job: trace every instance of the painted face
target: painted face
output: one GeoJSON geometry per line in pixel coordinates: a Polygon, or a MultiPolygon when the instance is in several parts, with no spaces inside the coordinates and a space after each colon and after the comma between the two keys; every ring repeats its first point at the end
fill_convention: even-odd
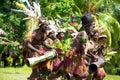
{"type": "Polygon", "coordinates": [[[42,28],[42,32],[46,33],[47,31],[48,26],[47,28],[47,26],[43,26],[42,28]]]}
{"type": "Polygon", "coordinates": [[[99,37],[99,33],[95,33],[93,36],[93,40],[96,41],[97,41],[99,37]]]}
{"type": "Polygon", "coordinates": [[[91,23],[86,25],[85,28],[85,29],[89,35],[93,35],[93,33],[95,26],[95,22],[93,22],[91,23]]]}
{"type": "Polygon", "coordinates": [[[62,33],[60,34],[61,38],[64,38],[64,33],[62,33]]]}
{"type": "Polygon", "coordinates": [[[61,33],[59,33],[58,37],[61,41],[64,37],[64,33],[62,31],[61,33]]]}
{"type": "Polygon", "coordinates": [[[95,22],[92,22],[90,25],[91,28],[95,28],[95,22]]]}
{"type": "Polygon", "coordinates": [[[101,39],[100,41],[99,39],[99,43],[103,45],[106,45],[107,41],[107,39],[101,39]]]}

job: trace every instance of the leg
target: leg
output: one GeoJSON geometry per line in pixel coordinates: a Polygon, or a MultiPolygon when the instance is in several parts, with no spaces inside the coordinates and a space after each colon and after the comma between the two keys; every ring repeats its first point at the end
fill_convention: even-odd
{"type": "Polygon", "coordinates": [[[36,80],[40,77],[39,74],[39,69],[37,68],[33,69],[32,68],[32,72],[29,78],[27,79],[30,80],[36,80]]]}

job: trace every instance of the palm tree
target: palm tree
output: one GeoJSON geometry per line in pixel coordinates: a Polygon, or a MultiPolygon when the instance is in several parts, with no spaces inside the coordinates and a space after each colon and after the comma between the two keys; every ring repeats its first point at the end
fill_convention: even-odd
{"type": "Polygon", "coordinates": [[[103,33],[103,30],[102,33],[106,34],[108,38],[108,46],[114,48],[114,49],[118,48],[118,44],[117,42],[119,41],[120,37],[120,25],[118,21],[113,17],[112,18],[112,13],[113,7],[116,3],[117,6],[118,3],[116,2],[120,2],[119,0],[74,0],[75,5],[78,7],[80,12],[82,12],[79,14],[87,12],[94,14],[96,14],[99,16],[94,16],[95,18],[95,20],[97,24],[97,28],[101,28],[99,29],[100,31],[103,27],[105,29],[103,33]]]}

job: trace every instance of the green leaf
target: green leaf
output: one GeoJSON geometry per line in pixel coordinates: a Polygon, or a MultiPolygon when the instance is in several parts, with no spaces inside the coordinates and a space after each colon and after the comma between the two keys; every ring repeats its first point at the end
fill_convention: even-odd
{"type": "MultiPolygon", "coordinates": [[[[101,26],[102,26],[106,27],[104,28],[109,30],[105,31],[108,33],[110,31],[112,43],[111,41],[112,44],[112,47],[117,48],[118,46],[118,42],[120,38],[120,25],[118,21],[110,15],[108,14],[103,13],[99,13],[99,20],[101,24],[101,26]]],[[[110,41],[110,34],[109,37],[107,33],[107,35],[107,36],[110,41]]]]}

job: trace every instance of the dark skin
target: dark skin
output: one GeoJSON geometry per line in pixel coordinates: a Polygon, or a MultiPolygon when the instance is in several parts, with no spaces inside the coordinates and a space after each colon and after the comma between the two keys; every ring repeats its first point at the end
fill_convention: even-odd
{"type": "Polygon", "coordinates": [[[93,35],[94,28],[95,26],[94,22],[92,22],[86,25],[83,25],[85,30],[78,33],[78,34],[74,40],[73,45],[72,43],[72,47],[74,47],[76,52],[78,52],[76,53],[83,52],[80,54],[85,54],[85,48],[84,43],[80,41],[80,38],[83,37],[87,39],[88,41],[91,37],[91,35],[93,35]]]}
{"type": "Polygon", "coordinates": [[[31,51],[34,52],[32,51],[37,52],[38,55],[41,55],[43,53],[34,46],[37,45],[41,45],[43,41],[43,38],[41,37],[46,37],[40,34],[42,34],[46,35],[46,34],[41,32],[41,28],[39,26],[39,28],[33,31],[31,35],[33,36],[30,37],[31,39],[25,41],[25,45],[23,50],[23,54],[25,59],[29,57],[33,57],[34,56],[31,52],[31,51]]]}
{"type": "MultiPolygon", "coordinates": [[[[96,51],[93,53],[95,54],[91,53],[92,58],[91,56],[91,58],[93,62],[96,62],[98,57],[104,58],[104,51],[107,40],[107,37],[105,36],[100,36],[100,38],[96,32],[92,38],[95,38],[93,40],[98,42],[99,44],[99,46],[98,46],[96,51]],[[96,39],[98,40],[95,40],[96,39]],[[97,57],[97,58],[96,59],[96,57],[97,57]]],[[[101,68],[97,68],[99,69],[94,73],[93,78],[96,80],[103,80],[104,76],[105,78],[106,73],[103,68],[101,68]],[[102,72],[104,73],[99,73],[100,70],[101,72],[101,69],[102,69],[102,72]],[[101,74],[105,75],[101,77],[100,76],[101,74]]]]}
{"type": "Polygon", "coordinates": [[[31,41],[29,41],[27,42],[27,46],[32,50],[38,53],[38,54],[42,54],[42,52],[36,48],[35,49],[34,45],[43,45],[44,40],[47,38],[47,35],[46,31],[42,30],[44,29],[42,28],[46,26],[47,29],[47,24],[41,24],[41,25],[38,29],[33,31],[32,36],[32,37],[31,41]]]}
{"type": "MultiPolygon", "coordinates": [[[[69,51],[69,52],[66,53],[66,57],[75,60],[73,59],[78,60],[76,59],[80,60],[76,62],[73,61],[73,63],[78,64],[77,66],[84,66],[84,68],[80,69],[78,69],[84,72],[81,74],[77,74],[79,78],[79,80],[81,80],[88,76],[88,74],[86,66],[84,63],[84,59],[83,56],[85,55],[86,45],[85,45],[87,41],[85,40],[89,40],[89,36],[90,38],[89,34],[90,36],[92,32],[91,32],[94,28],[91,24],[91,28],[90,26],[84,26],[84,29],[86,29],[82,31],[78,33],[78,34],[73,41],[73,45],[72,43],[71,48],[69,51]],[[80,63],[77,62],[81,61],[80,62],[80,63]]],[[[72,67],[74,67],[73,65],[72,67]]]]}
{"type": "MultiPolygon", "coordinates": [[[[78,59],[83,59],[84,62],[84,60],[83,56],[85,55],[87,51],[85,50],[87,49],[86,44],[87,40],[90,40],[91,36],[92,34],[93,36],[93,31],[95,27],[95,24],[93,20],[92,22],[83,24],[84,30],[78,33],[78,34],[75,38],[72,45],[71,44],[71,49],[70,50],[66,55],[67,57],[71,57],[72,54],[73,56],[76,55],[80,58],[78,59]]],[[[86,69],[86,72],[84,71],[81,76],[79,74],[80,79],[79,77],[80,80],[85,79],[82,77],[87,77],[88,76],[87,71],[86,69]]],[[[82,65],[77,65],[80,66],[86,65],[84,64],[82,65]]]]}
{"type": "Polygon", "coordinates": [[[98,41],[100,45],[97,51],[98,51],[98,56],[103,57],[104,57],[105,53],[105,50],[107,41],[107,37],[105,36],[101,36],[103,37],[100,37],[99,36],[98,41]]]}
{"type": "MultiPolygon", "coordinates": [[[[94,30],[93,31],[93,35],[91,35],[89,43],[91,42],[91,46],[89,47],[92,47],[92,45],[94,49],[95,47],[95,43],[97,43],[99,37],[99,33],[97,29],[96,29],[94,30]]],[[[87,51],[88,54],[86,55],[90,55],[92,58],[96,58],[94,54],[92,53],[94,52],[87,51]]]]}
{"type": "MultiPolygon", "coordinates": [[[[55,42],[61,42],[64,38],[65,33],[63,32],[58,32],[58,34],[57,34],[55,42]]],[[[57,52],[60,54],[64,55],[64,52],[61,48],[57,47],[56,48],[57,52]]]]}
{"type": "Polygon", "coordinates": [[[91,37],[94,42],[97,42],[99,37],[99,33],[97,29],[96,28],[93,32],[93,33],[92,37],[91,37]]]}
{"type": "MultiPolygon", "coordinates": [[[[33,53],[27,53],[33,55],[30,57],[36,56],[37,53],[37,56],[43,55],[44,52],[38,49],[40,48],[40,47],[44,49],[45,51],[51,49],[52,49],[51,46],[50,47],[48,43],[46,43],[48,39],[47,31],[48,29],[48,25],[46,23],[42,23],[39,27],[39,28],[33,31],[32,35],[31,40],[28,40],[27,42],[27,46],[31,51],[33,53]]],[[[47,70],[46,66],[48,62],[49,61],[45,61],[47,62],[39,63],[36,65],[32,67],[32,71],[33,69],[31,76],[30,74],[30,79],[37,80],[35,79],[39,77],[39,73],[40,69],[42,71],[43,68],[46,68],[47,70]]]]}
{"type": "Polygon", "coordinates": [[[57,37],[56,35],[56,40],[54,41],[62,41],[64,37],[64,32],[58,32],[57,37]]]}
{"type": "Polygon", "coordinates": [[[52,39],[48,37],[43,43],[44,46],[47,51],[53,49],[52,47],[53,41],[52,39]]]}
{"type": "Polygon", "coordinates": [[[98,41],[99,35],[99,33],[97,29],[94,29],[93,31],[93,35],[91,35],[90,40],[88,43],[89,43],[88,48],[86,52],[87,54],[86,55],[88,58],[89,60],[89,58],[93,60],[91,61],[96,61],[97,58],[95,54],[92,54],[96,52],[92,49],[94,49],[96,45],[95,43],[98,41]]]}
{"type": "MultiPolygon", "coordinates": [[[[82,41],[80,41],[80,37],[85,37],[86,39],[88,39],[88,37],[91,37],[89,35],[91,35],[92,33],[91,31],[93,30],[94,27],[94,25],[92,25],[92,23],[91,23],[91,27],[87,25],[86,26],[84,25],[85,27],[84,28],[86,29],[83,31],[80,32],[76,37],[74,40],[73,44],[72,44],[71,49],[66,53],[66,59],[69,58],[72,59],[74,55],[74,59],[79,60],[79,61],[75,61],[79,63],[77,66],[82,66],[82,65],[80,65],[80,63],[82,64],[82,61],[81,60],[83,60],[84,61],[84,59],[83,59],[82,54],[84,54],[85,45],[84,45],[85,43],[82,42],[82,41]],[[81,53],[81,52],[83,52],[81,53]],[[80,63],[79,62],[80,62],[80,63]]],[[[85,70],[86,72],[85,73],[84,72],[79,76],[79,80],[82,80],[83,77],[86,77],[87,75],[86,73],[87,73],[87,70],[85,70],[86,68],[84,68],[84,70],[82,69],[83,71],[85,70]]],[[[57,36],[57,38],[59,38],[59,41],[61,41],[63,38],[60,38],[57,36]]],[[[63,72],[66,72],[66,70],[62,70],[63,72]]],[[[64,65],[64,69],[65,69],[65,67],[66,65],[63,64],[64,65]]],[[[66,63],[64,62],[64,63],[66,63]]],[[[66,60],[65,60],[66,61],[66,60]]],[[[73,62],[74,63],[74,62],[73,62]]],[[[71,63],[72,64],[72,63],[71,63]]],[[[76,63],[77,64],[77,63],[76,63]]],[[[84,67],[85,67],[85,66],[84,67]]],[[[67,68],[67,67],[66,67],[67,68]]],[[[69,72],[69,71],[68,72],[69,72]]]]}
{"type": "Polygon", "coordinates": [[[94,34],[95,22],[94,21],[86,25],[83,25],[86,32],[90,40],[90,36],[94,34]]]}

